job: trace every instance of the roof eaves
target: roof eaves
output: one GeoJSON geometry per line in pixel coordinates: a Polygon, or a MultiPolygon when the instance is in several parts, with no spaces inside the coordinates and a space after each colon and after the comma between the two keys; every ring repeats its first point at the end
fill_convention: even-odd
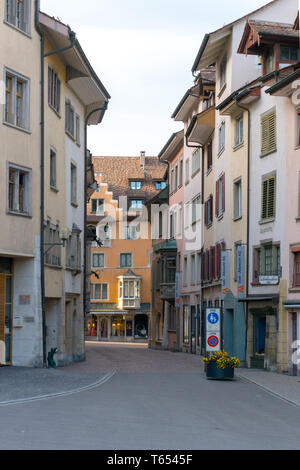
{"type": "Polygon", "coordinates": [[[295,72],[284,78],[280,81],[274,85],[272,86],[267,90],[266,91],[267,94],[271,94],[271,95],[283,87],[289,84],[294,80],[300,76],[300,67],[299,69],[295,71],[295,72]]]}

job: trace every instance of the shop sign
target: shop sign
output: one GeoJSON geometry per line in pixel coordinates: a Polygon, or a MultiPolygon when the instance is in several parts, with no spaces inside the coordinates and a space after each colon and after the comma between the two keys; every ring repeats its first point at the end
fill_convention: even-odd
{"type": "Polygon", "coordinates": [[[259,276],[259,283],[262,285],[277,285],[279,282],[279,276],[269,276],[265,275],[267,276],[259,276]]]}

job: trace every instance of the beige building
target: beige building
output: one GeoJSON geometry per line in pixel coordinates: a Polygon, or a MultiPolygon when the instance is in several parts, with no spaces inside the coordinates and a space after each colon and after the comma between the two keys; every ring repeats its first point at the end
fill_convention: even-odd
{"type": "Polygon", "coordinates": [[[0,53],[0,59],[5,81],[5,102],[3,108],[3,122],[0,130],[2,139],[6,144],[3,156],[0,160],[3,193],[1,199],[7,202],[0,209],[0,220],[7,229],[0,236],[0,364],[39,366],[46,363],[48,352],[53,348],[58,348],[56,362],[60,365],[84,358],[84,281],[86,272],[85,241],[85,213],[87,160],[86,147],[86,125],[95,125],[101,122],[110,97],[89,63],[75,35],[69,27],[39,11],[39,3],[31,0],[0,2],[3,20],[0,31],[7,38],[10,34],[9,47],[0,53]]]}

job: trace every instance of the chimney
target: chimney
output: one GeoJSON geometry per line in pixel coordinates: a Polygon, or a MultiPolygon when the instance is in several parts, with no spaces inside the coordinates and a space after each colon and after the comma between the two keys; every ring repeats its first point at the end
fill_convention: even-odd
{"type": "Polygon", "coordinates": [[[141,151],[140,154],[140,163],[141,167],[143,167],[144,169],[145,165],[145,159],[146,153],[145,151],[141,151]]]}

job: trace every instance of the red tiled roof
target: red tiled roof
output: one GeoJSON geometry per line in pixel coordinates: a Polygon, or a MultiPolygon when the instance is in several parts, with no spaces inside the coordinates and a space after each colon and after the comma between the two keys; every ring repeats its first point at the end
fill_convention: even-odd
{"type": "Polygon", "coordinates": [[[157,192],[154,182],[164,180],[167,170],[167,166],[159,161],[158,157],[149,157],[145,156],[145,174],[141,162],[141,157],[93,157],[94,172],[102,174],[102,182],[108,184],[108,190],[113,192],[115,200],[120,196],[125,196],[133,198],[140,198],[146,200],[154,196],[157,192]],[[142,190],[131,190],[129,182],[132,180],[143,181],[142,190]]]}

